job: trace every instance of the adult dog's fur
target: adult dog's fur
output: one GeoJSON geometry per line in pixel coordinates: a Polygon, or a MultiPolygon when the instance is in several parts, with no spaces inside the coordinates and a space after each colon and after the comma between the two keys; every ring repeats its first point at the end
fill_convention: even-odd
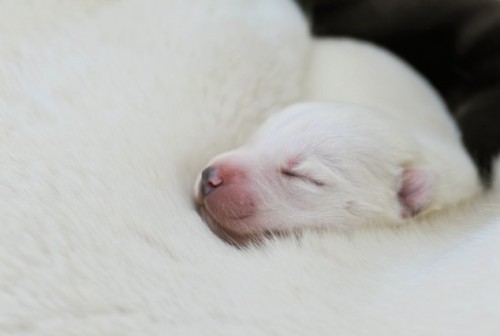
{"type": "Polygon", "coordinates": [[[456,119],[463,135],[464,143],[480,169],[486,183],[491,183],[491,169],[493,160],[500,152],[500,2],[496,0],[388,0],[381,1],[363,0],[297,0],[308,14],[314,34],[321,36],[350,36],[374,42],[387,48],[406,60],[429,79],[444,97],[456,119]]]}
{"type": "Polygon", "coordinates": [[[302,98],[301,81],[309,50],[306,22],[290,0],[120,0],[50,0],[28,1],[0,1],[0,334],[9,336],[172,335],[499,335],[500,256],[500,195],[496,193],[421,224],[394,228],[358,230],[349,234],[306,232],[301,239],[283,238],[256,249],[236,250],[213,235],[196,213],[191,197],[194,177],[211,156],[240,144],[268,115],[302,98]]]}

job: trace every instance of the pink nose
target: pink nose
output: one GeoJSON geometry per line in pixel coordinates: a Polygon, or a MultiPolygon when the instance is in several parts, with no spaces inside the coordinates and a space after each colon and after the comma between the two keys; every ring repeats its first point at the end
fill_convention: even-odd
{"type": "Polygon", "coordinates": [[[202,171],[202,175],[200,183],[200,192],[203,197],[207,196],[220,186],[221,186],[224,182],[217,169],[211,167],[207,167],[202,171]]]}

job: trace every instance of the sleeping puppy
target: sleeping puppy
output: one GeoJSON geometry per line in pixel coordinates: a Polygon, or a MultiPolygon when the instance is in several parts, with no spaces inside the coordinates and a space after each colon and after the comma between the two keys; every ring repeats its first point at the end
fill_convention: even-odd
{"type": "Polygon", "coordinates": [[[443,103],[425,80],[409,67],[388,53],[371,45],[351,40],[329,40],[315,42],[303,100],[316,102],[295,104],[274,115],[261,126],[243,147],[215,156],[201,173],[195,185],[195,196],[202,215],[211,228],[221,237],[240,243],[250,236],[258,236],[268,232],[288,232],[310,227],[321,228],[347,228],[368,223],[400,223],[412,217],[425,215],[446,208],[470,198],[480,190],[480,182],[475,168],[460,142],[460,136],[443,103]]]}

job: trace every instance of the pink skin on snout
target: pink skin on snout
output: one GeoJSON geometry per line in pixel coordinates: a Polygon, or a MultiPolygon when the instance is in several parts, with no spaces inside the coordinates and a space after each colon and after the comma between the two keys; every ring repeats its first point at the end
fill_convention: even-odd
{"type": "Polygon", "coordinates": [[[250,167],[243,163],[232,160],[226,160],[222,159],[214,162],[207,167],[200,176],[195,193],[196,197],[196,202],[202,207],[201,211],[206,220],[210,222],[216,222],[211,224],[212,230],[217,225],[235,234],[245,234],[252,230],[246,222],[257,213],[258,196],[251,184],[251,180],[247,178],[250,167]]]}

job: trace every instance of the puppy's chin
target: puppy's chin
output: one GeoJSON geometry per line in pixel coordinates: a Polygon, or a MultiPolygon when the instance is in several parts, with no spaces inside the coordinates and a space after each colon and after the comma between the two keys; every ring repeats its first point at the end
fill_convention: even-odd
{"type": "Polygon", "coordinates": [[[229,244],[239,248],[244,248],[244,247],[261,245],[267,240],[271,240],[280,237],[286,237],[291,235],[296,237],[300,236],[300,232],[290,231],[265,231],[248,234],[237,233],[226,228],[215,220],[204,206],[198,204],[198,211],[202,218],[213,233],[222,240],[229,244]]]}
{"type": "Polygon", "coordinates": [[[241,247],[253,244],[258,244],[262,242],[263,237],[259,234],[243,234],[231,231],[220,224],[214,219],[204,205],[198,204],[198,210],[202,218],[214,234],[224,241],[234,246],[241,247]]]}

